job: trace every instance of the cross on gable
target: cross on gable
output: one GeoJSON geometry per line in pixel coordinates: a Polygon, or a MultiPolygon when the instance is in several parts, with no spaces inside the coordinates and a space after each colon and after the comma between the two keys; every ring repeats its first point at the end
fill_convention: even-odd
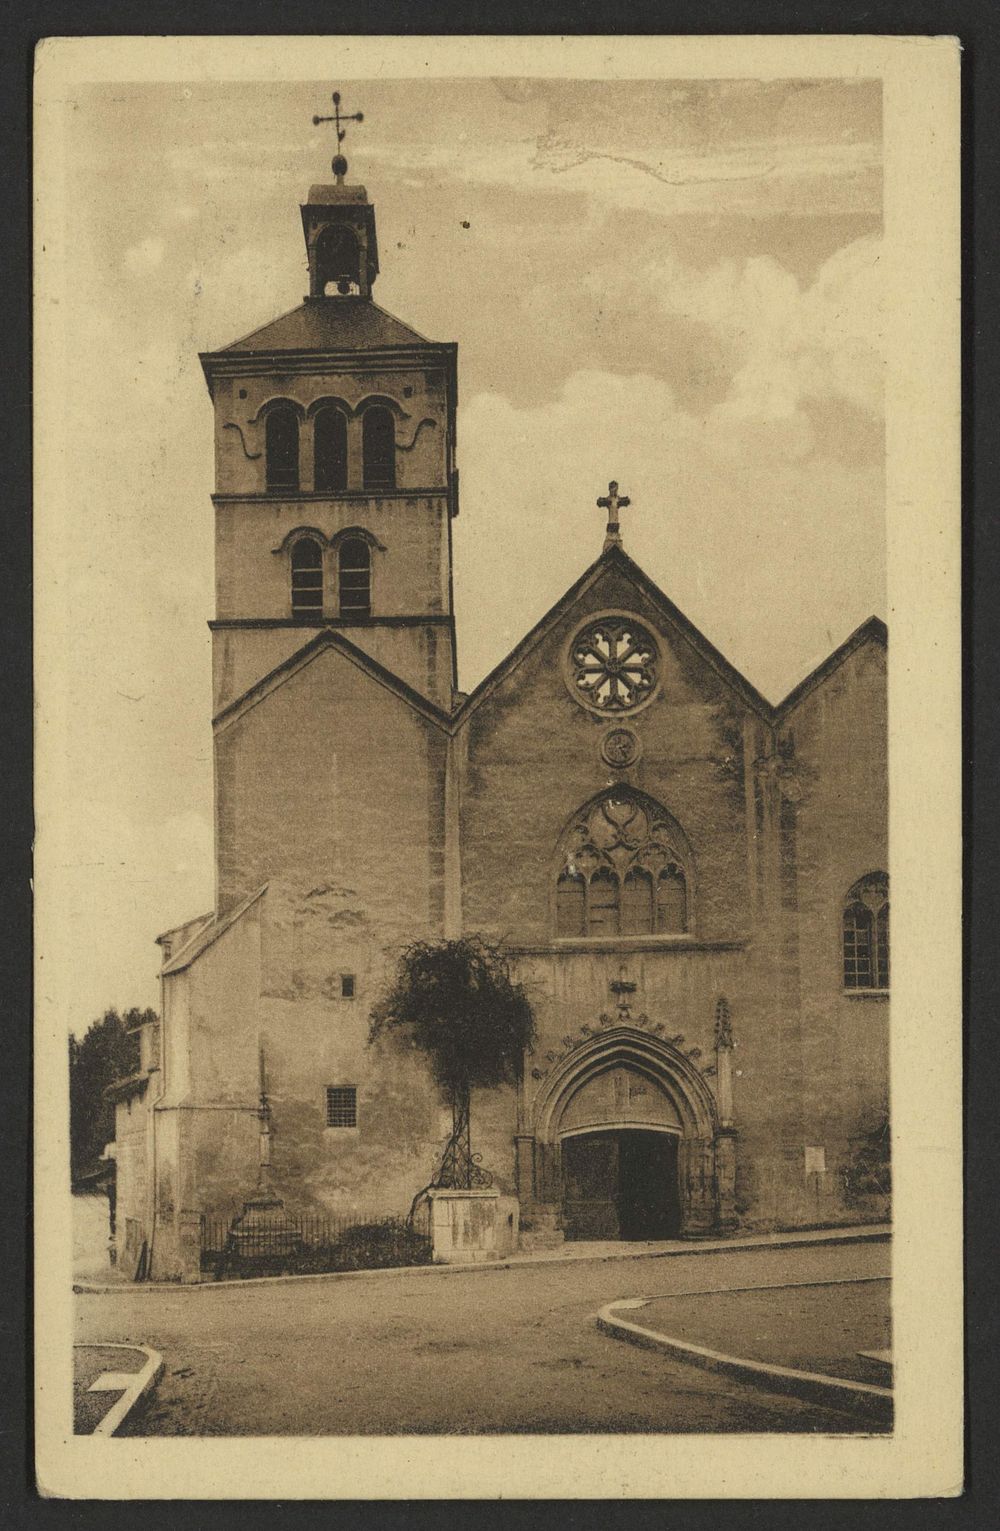
{"type": "Polygon", "coordinates": [[[604,546],[604,550],[613,545],[620,545],[622,541],[620,531],[619,510],[627,507],[631,504],[629,496],[619,496],[617,481],[611,481],[608,486],[608,495],[597,499],[597,506],[608,511],[608,519],[604,546]]]}

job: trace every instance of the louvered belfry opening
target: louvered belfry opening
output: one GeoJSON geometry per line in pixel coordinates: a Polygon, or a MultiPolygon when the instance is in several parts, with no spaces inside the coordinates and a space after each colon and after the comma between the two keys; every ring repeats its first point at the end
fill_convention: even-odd
{"type": "Polygon", "coordinates": [[[363,537],[346,537],[340,545],[339,558],[339,613],[342,618],[358,618],[371,616],[371,553],[368,543],[363,537]]]}
{"type": "Polygon", "coordinates": [[[313,537],[303,537],[294,544],[291,556],[291,600],[293,616],[321,616],[323,607],[323,557],[321,548],[313,537]]]}
{"type": "Polygon", "coordinates": [[[332,404],[317,410],[314,423],[314,487],[317,492],[342,492],[347,489],[348,461],[347,434],[347,420],[342,410],[332,404]]]}
{"type": "Polygon", "coordinates": [[[271,410],[267,415],[265,431],[266,471],[266,482],[268,490],[299,490],[299,423],[294,410],[288,407],[279,407],[271,410]]]}
{"type": "Polygon", "coordinates": [[[395,424],[391,411],[382,405],[373,405],[363,413],[363,468],[364,488],[371,490],[391,490],[395,488],[395,424]]]}

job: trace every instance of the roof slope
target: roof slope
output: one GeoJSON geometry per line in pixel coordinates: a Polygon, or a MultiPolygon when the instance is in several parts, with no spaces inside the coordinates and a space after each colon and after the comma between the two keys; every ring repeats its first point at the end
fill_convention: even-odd
{"type": "Polygon", "coordinates": [[[331,628],[324,628],[223,708],[212,719],[214,729],[226,725],[247,710],[249,706],[269,695],[323,651],[331,649],[347,658],[376,681],[397,695],[412,708],[440,728],[448,728],[449,716],[438,705],[417,691],[405,681],[355,645],[339,631],[331,628]]]}
{"type": "Polygon", "coordinates": [[[770,722],[773,712],[772,705],[721,653],[617,544],[605,550],[498,665],[479,684],[461,705],[456,718],[463,719],[476,709],[510,671],[515,668],[577,601],[587,592],[606,569],[615,568],[626,576],[651,602],[711,668],[756,712],[770,722]]]}
{"type": "Polygon", "coordinates": [[[161,975],[166,976],[178,973],[189,967],[230,928],[267,892],[266,882],[221,918],[214,917],[178,952],[161,968],[161,975]]]}
{"type": "Polygon", "coordinates": [[[783,717],[810,694],[841,666],[851,655],[866,644],[872,642],[886,648],[888,641],[888,632],[885,622],[873,615],[863,623],[829,655],[797,684],[775,708],[776,717],[783,717]]]}
{"type": "Polygon", "coordinates": [[[338,299],[319,299],[307,301],[283,316],[212,354],[223,355],[307,351],[363,350],[419,344],[434,344],[369,300],[349,297],[338,299]]]}

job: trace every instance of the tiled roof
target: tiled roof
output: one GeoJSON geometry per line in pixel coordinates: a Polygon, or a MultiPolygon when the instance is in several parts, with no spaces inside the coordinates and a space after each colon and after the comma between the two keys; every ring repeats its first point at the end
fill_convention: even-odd
{"type": "Polygon", "coordinates": [[[426,339],[369,300],[348,297],[310,300],[276,320],[223,348],[219,355],[281,352],[347,350],[427,344],[426,339]]]}

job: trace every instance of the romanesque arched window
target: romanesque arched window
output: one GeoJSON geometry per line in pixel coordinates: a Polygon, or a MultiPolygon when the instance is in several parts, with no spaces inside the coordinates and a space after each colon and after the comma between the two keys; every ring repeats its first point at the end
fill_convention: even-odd
{"type": "Polygon", "coordinates": [[[311,536],[300,537],[293,545],[291,552],[291,607],[293,616],[306,617],[318,617],[322,615],[323,605],[323,554],[319,542],[311,536]]]}
{"type": "Polygon", "coordinates": [[[367,617],[371,615],[371,551],[368,543],[363,536],[348,536],[341,541],[338,554],[338,596],[340,616],[346,618],[367,617]]]}
{"type": "Polygon", "coordinates": [[[348,465],[347,450],[347,420],[343,411],[335,405],[325,405],[316,412],[314,423],[314,487],[317,492],[338,492],[346,490],[348,465]]]}
{"type": "Polygon", "coordinates": [[[647,936],[681,934],[688,930],[688,870],[690,859],[679,828],[662,807],[643,794],[617,787],[583,809],[565,834],[556,887],[556,927],[559,937],[647,936]]]}
{"type": "Polygon", "coordinates": [[[362,422],[363,466],[363,485],[366,490],[390,490],[395,488],[395,423],[391,411],[383,405],[373,405],[365,409],[362,422]]]}
{"type": "Polygon", "coordinates": [[[885,991],[889,986],[889,903],[888,878],[885,873],[875,872],[859,880],[849,891],[843,912],[842,923],[844,988],[850,990],[885,991]]]}
{"type": "Polygon", "coordinates": [[[266,481],[268,490],[299,490],[299,421],[292,406],[281,405],[271,409],[267,414],[265,427],[266,481]]]}

